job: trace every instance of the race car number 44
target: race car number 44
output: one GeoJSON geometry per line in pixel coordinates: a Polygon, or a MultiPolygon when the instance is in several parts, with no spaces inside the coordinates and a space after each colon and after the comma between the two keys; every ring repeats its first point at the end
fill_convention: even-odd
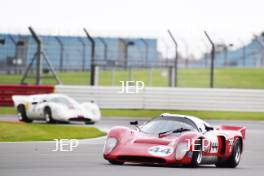
{"type": "Polygon", "coordinates": [[[173,148],[171,147],[160,145],[158,146],[154,146],[148,149],[148,153],[150,153],[151,155],[158,156],[162,156],[160,157],[164,156],[168,156],[172,154],[173,152],[173,148]]]}

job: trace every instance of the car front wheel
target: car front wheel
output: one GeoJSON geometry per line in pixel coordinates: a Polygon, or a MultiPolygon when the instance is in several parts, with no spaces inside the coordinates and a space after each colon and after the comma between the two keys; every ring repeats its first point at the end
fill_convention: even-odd
{"type": "Polygon", "coordinates": [[[84,122],[86,123],[84,124],[88,125],[92,125],[96,123],[93,121],[88,120],[84,122]]]}
{"type": "Polygon", "coordinates": [[[46,108],[44,112],[45,121],[48,123],[55,123],[55,120],[53,119],[51,110],[48,108],[46,108]]]}

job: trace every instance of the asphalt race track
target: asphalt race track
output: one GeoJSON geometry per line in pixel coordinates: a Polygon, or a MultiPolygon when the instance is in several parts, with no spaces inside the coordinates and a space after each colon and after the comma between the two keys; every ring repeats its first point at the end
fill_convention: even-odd
{"type": "MultiPolygon", "coordinates": [[[[214,176],[258,176],[263,175],[264,171],[264,122],[255,121],[208,121],[212,124],[229,124],[242,125],[247,127],[246,136],[246,141],[245,150],[238,168],[232,169],[216,168],[213,166],[204,166],[197,168],[163,167],[139,165],[137,164],[126,164],[121,166],[111,165],[103,159],[102,155],[103,145],[105,138],[94,139],[90,140],[82,140],[77,148],[71,152],[55,152],[51,151],[55,148],[55,142],[30,142],[0,143],[0,176],[50,176],[54,175],[59,176],[77,176],[81,175],[90,176],[155,176],[170,176],[174,175],[187,176],[205,176],[209,175],[214,176]]],[[[118,125],[128,125],[129,120],[124,118],[106,118],[94,126],[107,131],[113,126],[118,125]]],[[[0,120],[16,120],[15,116],[0,116],[0,120]]]]}

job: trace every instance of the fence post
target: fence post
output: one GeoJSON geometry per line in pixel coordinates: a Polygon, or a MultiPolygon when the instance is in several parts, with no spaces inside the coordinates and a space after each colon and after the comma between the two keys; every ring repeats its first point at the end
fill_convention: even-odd
{"type": "Polygon", "coordinates": [[[81,37],[78,38],[78,39],[80,42],[83,48],[82,52],[83,50],[82,55],[82,71],[85,71],[85,62],[86,64],[85,59],[85,54],[86,56],[85,51],[86,46],[84,41],[83,41],[81,37]]]}
{"type": "Polygon", "coordinates": [[[214,88],[214,68],[215,52],[215,45],[213,41],[212,41],[210,37],[205,30],[204,33],[206,36],[212,47],[211,52],[211,58],[210,73],[210,88],[214,88]]]}
{"type": "Polygon", "coordinates": [[[169,29],[168,32],[171,38],[174,43],[175,47],[175,52],[174,67],[174,87],[177,87],[177,83],[178,71],[178,44],[174,37],[170,31],[169,29]]]}
{"type": "Polygon", "coordinates": [[[39,85],[41,84],[42,72],[42,64],[43,58],[42,54],[43,50],[43,44],[41,40],[37,35],[33,29],[34,28],[29,27],[30,33],[31,31],[32,36],[37,44],[37,50],[36,55],[37,59],[36,60],[36,84],[39,85]]]}
{"type": "Polygon", "coordinates": [[[37,51],[34,55],[33,59],[32,60],[28,66],[25,73],[24,74],[21,81],[21,84],[25,84],[25,82],[24,82],[28,76],[28,74],[30,70],[31,69],[34,62],[36,60],[37,64],[36,62],[36,85],[40,85],[41,83],[41,79],[43,78],[42,73],[42,62],[43,58],[44,58],[49,68],[52,73],[53,76],[56,80],[58,84],[61,84],[61,82],[57,75],[56,74],[51,63],[47,57],[43,50],[42,42],[40,38],[35,32],[33,29],[33,28],[30,27],[28,28],[32,35],[34,39],[37,44],[37,51]]]}
{"type": "Polygon", "coordinates": [[[60,37],[56,36],[55,38],[58,43],[60,46],[60,54],[59,69],[61,73],[63,70],[64,55],[64,45],[60,37]]]}
{"type": "Polygon", "coordinates": [[[90,72],[91,72],[90,77],[90,84],[91,86],[95,86],[96,84],[96,73],[95,66],[96,68],[95,59],[95,42],[94,40],[90,35],[85,28],[83,29],[86,35],[88,40],[90,41],[91,45],[91,57],[90,72]]]}
{"type": "Polygon", "coordinates": [[[128,41],[123,39],[120,39],[120,40],[124,47],[124,54],[125,66],[125,70],[128,70],[128,79],[129,81],[132,80],[132,71],[130,65],[129,67],[128,58],[128,47],[131,46],[135,45],[136,44],[132,41],[128,41]]]}

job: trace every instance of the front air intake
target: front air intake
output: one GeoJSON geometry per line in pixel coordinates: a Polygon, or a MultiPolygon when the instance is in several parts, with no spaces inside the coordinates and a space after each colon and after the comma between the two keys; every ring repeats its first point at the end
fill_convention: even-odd
{"type": "Polygon", "coordinates": [[[119,155],[118,160],[126,162],[130,162],[143,163],[151,163],[156,164],[154,163],[161,164],[166,164],[166,160],[165,160],[161,158],[154,157],[150,157],[134,156],[120,156],[119,155]]]}

